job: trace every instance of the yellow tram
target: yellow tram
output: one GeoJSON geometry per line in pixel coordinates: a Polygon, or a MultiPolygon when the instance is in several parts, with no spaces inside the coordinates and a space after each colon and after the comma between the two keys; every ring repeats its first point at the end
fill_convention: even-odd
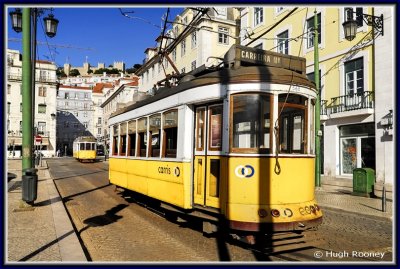
{"type": "Polygon", "coordinates": [[[97,142],[96,138],[95,138],[91,136],[80,136],[75,139],[73,143],[73,157],[77,159],[77,160],[81,162],[84,161],[95,161],[97,156],[96,151],[96,146],[97,142]]]}
{"type": "Polygon", "coordinates": [[[314,188],[315,155],[314,148],[314,107],[317,95],[314,84],[307,79],[305,72],[305,59],[267,51],[235,45],[224,56],[224,66],[211,68],[198,68],[185,77],[174,87],[160,88],[154,96],[117,111],[110,118],[110,134],[109,179],[112,184],[158,199],[163,207],[186,214],[204,217],[203,230],[213,230],[223,221],[233,234],[252,234],[285,231],[299,231],[318,226],[322,221],[322,213],[315,199],[314,188]]]}

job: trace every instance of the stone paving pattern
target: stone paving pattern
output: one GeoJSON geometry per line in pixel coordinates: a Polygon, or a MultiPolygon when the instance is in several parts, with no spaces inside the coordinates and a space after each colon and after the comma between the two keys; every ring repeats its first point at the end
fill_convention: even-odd
{"type": "MultiPolygon", "coordinates": [[[[21,183],[21,160],[8,160],[7,164],[8,172],[15,174],[16,178],[12,179],[8,184],[8,190],[6,199],[6,203],[8,210],[7,218],[6,245],[6,263],[13,264],[24,261],[33,262],[80,262],[87,261],[86,257],[64,207],[48,170],[46,160],[43,161],[43,166],[37,167],[39,179],[38,184],[38,197],[33,207],[28,207],[22,202],[21,183]]],[[[340,190],[325,190],[323,187],[316,190],[316,198],[319,204],[322,208],[327,207],[338,209],[352,213],[363,214],[380,218],[388,218],[392,219],[392,212],[393,202],[389,198],[386,203],[387,211],[382,213],[382,199],[355,196],[340,190]]],[[[149,225],[147,222],[142,225],[149,225]]]]}

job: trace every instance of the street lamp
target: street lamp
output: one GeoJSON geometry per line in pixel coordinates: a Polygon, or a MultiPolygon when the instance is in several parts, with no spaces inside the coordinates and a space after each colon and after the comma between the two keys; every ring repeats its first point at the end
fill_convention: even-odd
{"type": "MultiPolygon", "coordinates": [[[[16,10],[10,13],[11,21],[13,29],[17,32],[22,32],[22,75],[22,125],[22,170],[23,174],[22,179],[22,200],[31,205],[37,197],[37,171],[34,167],[33,156],[34,111],[35,81],[36,49],[36,38],[37,18],[47,9],[41,8],[23,8],[21,13],[21,9],[17,8],[16,10]]],[[[46,24],[46,34],[50,37],[55,37],[58,21],[52,15],[44,20],[46,24]]]]}
{"type": "Polygon", "coordinates": [[[18,8],[14,11],[10,12],[11,22],[12,20],[12,26],[13,30],[17,32],[18,33],[22,31],[22,16],[21,9],[18,8]]]}
{"type": "Polygon", "coordinates": [[[362,19],[368,24],[366,25],[372,26],[376,30],[383,36],[384,32],[383,23],[383,15],[382,13],[379,17],[362,13],[355,12],[351,9],[347,9],[346,20],[342,25],[344,30],[345,38],[349,41],[353,40],[355,38],[357,31],[357,27],[358,27],[357,23],[358,22],[353,19],[353,14],[355,13],[358,17],[362,16],[362,19]]]}

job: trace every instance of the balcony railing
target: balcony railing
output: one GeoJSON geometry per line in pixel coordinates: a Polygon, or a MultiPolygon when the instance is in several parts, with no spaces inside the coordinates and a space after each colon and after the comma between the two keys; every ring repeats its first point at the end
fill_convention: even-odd
{"type": "MultiPolygon", "coordinates": [[[[36,76],[36,82],[47,83],[55,83],[57,82],[56,78],[53,78],[49,76],[36,76]]],[[[7,76],[8,80],[18,81],[22,81],[22,75],[20,74],[16,74],[8,73],[7,76]]]]}
{"type": "Polygon", "coordinates": [[[339,113],[344,112],[365,109],[374,109],[374,93],[371,91],[365,91],[365,92],[348,95],[340,96],[332,98],[330,103],[326,100],[321,100],[321,115],[327,115],[335,113],[339,113]]]}

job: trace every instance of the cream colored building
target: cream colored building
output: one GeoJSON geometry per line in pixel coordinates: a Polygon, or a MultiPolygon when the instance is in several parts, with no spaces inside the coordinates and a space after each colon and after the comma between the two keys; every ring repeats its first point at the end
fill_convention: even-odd
{"type": "MultiPolygon", "coordinates": [[[[40,150],[45,157],[51,157],[56,155],[56,99],[57,89],[56,66],[53,62],[36,60],[35,88],[34,123],[34,134],[41,137],[41,142],[34,142],[35,149],[40,150]]],[[[7,75],[6,110],[7,132],[7,158],[20,158],[22,153],[22,61],[22,56],[19,51],[7,49],[7,67],[6,71],[7,75]]]]}
{"type": "MultiPolygon", "coordinates": [[[[197,9],[185,8],[183,12],[175,18],[171,28],[166,31],[167,38],[157,38],[158,45],[153,48],[149,48],[145,50],[146,58],[144,64],[136,73],[140,78],[139,91],[150,93],[165,82],[166,75],[173,75],[182,74],[177,79],[197,68],[203,65],[217,65],[222,61],[218,58],[222,58],[230,46],[238,41],[237,24],[239,13],[238,9],[229,7],[217,7],[214,9],[209,9],[208,13],[202,15],[197,9]],[[163,47],[171,62],[166,58],[157,53],[161,42],[163,42],[163,47]],[[171,61],[175,67],[172,66],[171,61]]],[[[173,84],[174,79],[170,80],[173,84]]]]}
{"type": "MultiPolygon", "coordinates": [[[[321,93],[321,115],[322,145],[321,143],[322,160],[321,164],[322,184],[352,187],[353,172],[354,168],[371,168],[375,170],[376,182],[375,187],[379,189],[383,182],[393,184],[394,180],[392,155],[386,157],[385,150],[392,154],[393,136],[385,136],[391,141],[385,142],[386,146],[382,146],[383,127],[378,128],[383,117],[388,117],[389,110],[393,108],[394,89],[393,76],[394,64],[393,57],[393,24],[394,8],[389,6],[380,6],[376,8],[369,6],[259,6],[241,8],[241,45],[303,57],[307,58],[307,73],[310,79],[314,80],[314,48],[313,19],[316,13],[319,25],[319,61],[321,93]],[[377,16],[384,14],[384,36],[372,31],[372,27],[368,25],[365,20],[358,20],[357,36],[351,41],[345,40],[342,24],[345,20],[345,13],[350,7],[352,11],[377,16]],[[388,159],[382,169],[384,156],[388,159]],[[385,95],[385,100],[379,97],[385,95]]],[[[354,19],[358,18],[353,13],[354,19]]]]}

